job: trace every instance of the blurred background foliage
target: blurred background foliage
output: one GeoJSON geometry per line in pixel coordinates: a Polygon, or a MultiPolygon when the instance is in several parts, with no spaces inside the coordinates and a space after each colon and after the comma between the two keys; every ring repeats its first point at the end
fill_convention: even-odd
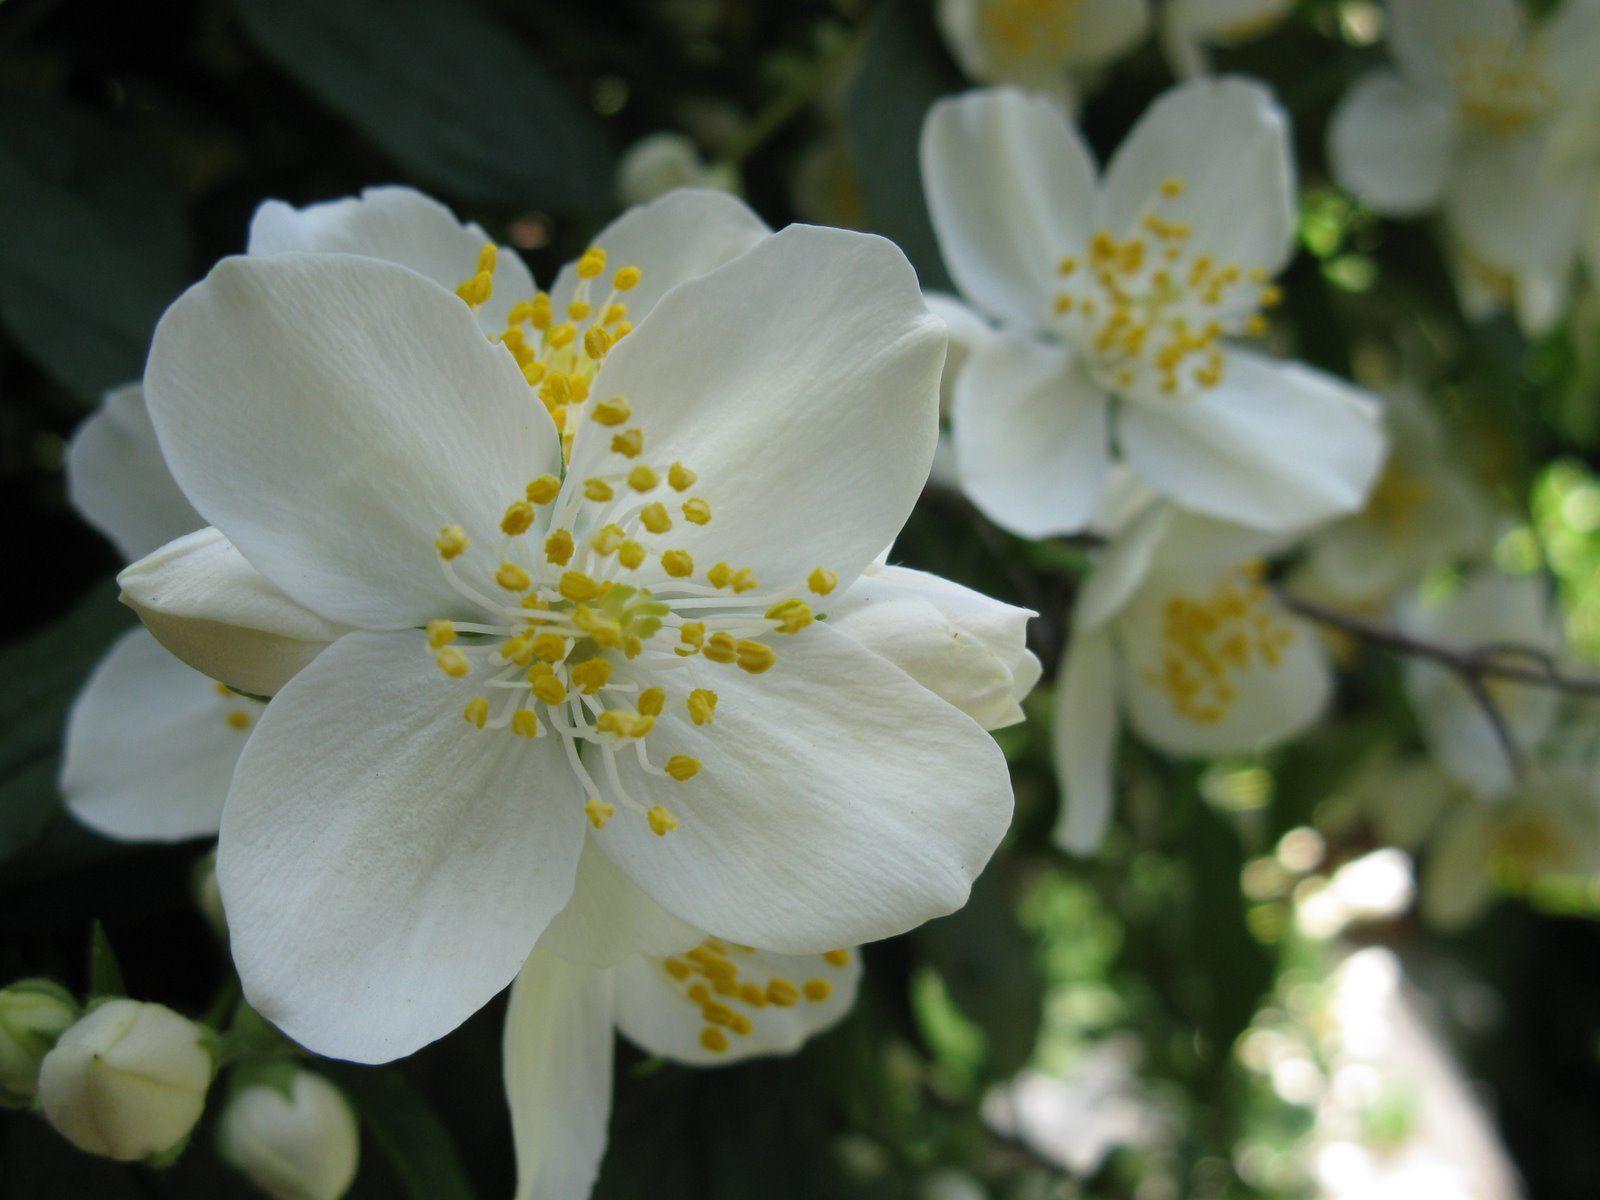
{"type": "MultiPolygon", "coordinates": [[[[266,196],[304,203],[395,180],[427,189],[523,252],[543,280],[617,210],[613,170],[624,147],[661,129],[690,131],[709,159],[737,167],[746,197],[771,224],[820,219],[884,232],[903,245],[929,287],[947,284],[919,191],[915,141],[929,102],[963,85],[921,0],[615,0],[603,5],[522,0],[6,0],[0,8],[0,481],[9,531],[0,690],[0,978],[45,974],[84,988],[91,922],[102,920],[134,994],[202,1014],[230,968],[191,898],[190,874],[204,847],[125,847],[93,837],[62,817],[53,781],[62,719],[88,668],[130,618],[114,601],[115,554],[66,507],[61,470],[65,439],[105,388],[136,377],[162,307],[219,257],[241,250],[250,212],[266,196]]],[[[1294,889],[1378,844],[1361,816],[1330,822],[1376,754],[1417,748],[1389,659],[1355,657],[1335,718],[1295,745],[1261,760],[1196,767],[1129,750],[1125,815],[1099,860],[1066,861],[1047,838],[1056,802],[1046,746],[1048,690],[1029,701],[1029,723],[1000,734],[1017,780],[1015,828],[964,912],[869,951],[863,997],[847,1023],[794,1058],[717,1071],[679,1070],[624,1049],[601,1197],[1285,1197],[1309,1194],[1293,1151],[1310,1118],[1249,1067],[1250,1037],[1322,977],[1329,950],[1296,930],[1289,911],[1294,889]],[[1114,1088],[1069,1120],[1081,1162],[1070,1172],[994,1117],[989,1089],[1027,1067],[1066,1078],[1110,1052],[1133,1067],[1145,1114],[1135,1137],[1113,1127],[1114,1088]]],[[[1223,54],[1221,65],[1267,79],[1292,114],[1302,172],[1302,249],[1287,279],[1286,329],[1300,357],[1343,374],[1377,358],[1417,378],[1508,508],[1529,514],[1498,545],[1503,566],[1557,577],[1580,651],[1600,656],[1600,313],[1591,302],[1532,345],[1508,322],[1467,324],[1432,239],[1363,211],[1328,182],[1322,161],[1328,112],[1356,74],[1380,59],[1366,4],[1307,0],[1272,37],[1223,54]]],[[[1358,934],[1399,948],[1418,977],[1476,999],[1445,1010],[1466,1063],[1492,1088],[1504,1134],[1534,1196],[1593,1196],[1600,1187],[1600,943],[1587,894],[1555,914],[1504,904],[1466,933],[1443,938],[1407,916],[1358,934]]],[[[356,1196],[489,1197],[510,1194],[511,1156],[500,1081],[498,1005],[404,1064],[335,1073],[362,1111],[367,1142],[356,1196]]],[[[929,494],[896,556],[1036,610],[1035,648],[1053,669],[1082,554],[1001,535],[951,496],[929,494]]],[[[162,1175],[87,1159],[22,1114],[0,1115],[0,1195],[182,1197],[240,1194],[205,1142],[162,1175]]],[[[1085,130],[1104,154],[1172,77],[1148,44],[1084,108],[1085,130]]]]}

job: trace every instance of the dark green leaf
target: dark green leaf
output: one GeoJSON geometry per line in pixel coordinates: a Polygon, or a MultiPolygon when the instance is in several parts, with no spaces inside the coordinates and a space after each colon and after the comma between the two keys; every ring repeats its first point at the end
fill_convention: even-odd
{"type": "Polygon", "coordinates": [[[0,95],[0,230],[0,318],[29,353],[51,374],[86,400],[140,375],[150,334],[163,309],[183,286],[188,268],[188,239],[180,197],[126,132],[67,105],[22,96],[0,95]]]}
{"type": "Polygon", "coordinates": [[[394,1068],[368,1068],[328,1063],[320,1068],[343,1089],[359,1112],[368,1131],[414,1200],[473,1200],[475,1195],[450,1135],[422,1093],[394,1068]]]}
{"type": "Polygon", "coordinates": [[[101,922],[96,919],[91,930],[89,972],[89,993],[91,999],[126,996],[127,992],[122,971],[118,959],[101,922]]]}
{"type": "Polygon", "coordinates": [[[870,227],[898,243],[916,268],[924,288],[947,288],[951,285],[941,260],[922,191],[918,154],[922,123],[932,102],[961,84],[943,51],[930,19],[931,6],[906,0],[888,0],[875,15],[849,99],[849,139],[870,227]]]}
{"type": "Polygon", "coordinates": [[[609,204],[612,166],[606,141],[593,116],[547,73],[513,32],[464,0],[234,0],[234,7],[251,37],[290,73],[411,171],[455,196],[475,201],[597,215],[609,204]]]}

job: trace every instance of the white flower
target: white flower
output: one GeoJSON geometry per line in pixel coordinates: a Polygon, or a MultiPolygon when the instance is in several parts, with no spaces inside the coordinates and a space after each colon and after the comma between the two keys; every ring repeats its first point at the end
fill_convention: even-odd
{"type": "MultiPolygon", "coordinates": [[[[122,636],[96,667],[72,708],[66,730],[60,786],[70,812],[87,826],[107,836],[131,840],[178,840],[216,833],[231,773],[261,706],[200,674],[163,649],[146,629],[135,629],[122,636]]],[[[167,542],[205,526],[167,471],[138,384],[108,392],[101,409],[80,425],[69,447],[66,466],[68,493],[79,512],[130,560],[141,558],[167,542]]]]}
{"type": "Polygon", "coordinates": [[[1382,435],[1371,399],[1330,376],[1237,347],[1232,338],[1261,332],[1279,290],[1271,282],[1292,251],[1295,216],[1286,118],[1267,93],[1253,83],[1200,81],[1170,91],[1145,114],[1098,183],[1088,147],[1052,104],[1009,89],[973,92],[935,105],[921,138],[924,184],[945,261],[966,298],[1002,323],[1003,332],[973,354],[956,384],[953,424],[959,473],[970,496],[994,521],[1023,536],[1038,537],[1084,528],[1101,501],[1112,462],[1112,426],[1122,458],[1146,486],[1191,509],[1254,527],[1283,531],[1357,509],[1381,463],[1382,435]]]}
{"type": "Polygon", "coordinates": [[[224,811],[218,869],[237,965],[250,1001],[300,1043],[363,1061],[395,1057],[443,1034],[509,982],[554,915],[569,904],[586,836],[670,913],[742,943],[802,954],[890,935],[958,906],[1010,819],[1010,785],[1000,753],[978,724],[871,649],[821,620],[892,539],[916,500],[932,455],[943,336],[900,253],[877,237],[800,227],[773,235],[731,197],[683,191],[623,216],[544,298],[491,247],[457,259],[455,293],[443,263],[463,247],[461,226],[382,213],[369,197],[272,217],[278,247],[353,248],[358,254],[258,253],[227,261],[175,304],[158,328],[145,383],[153,419],[175,478],[217,530],[209,549],[179,542],[122,574],[125,592],[159,634],[224,681],[238,596],[255,619],[275,604],[357,629],[333,642],[277,692],[241,757],[224,811]],[[358,232],[391,225],[413,269],[365,256],[358,232]],[[222,574],[194,560],[220,547],[234,566],[222,574]]]}
{"type": "Polygon", "coordinates": [[[861,970],[859,952],[841,949],[818,955],[786,956],[745,948],[702,935],[675,954],[630,958],[609,969],[579,965],[536,949],[513,985],[504,1034],[505,1079],[518,1166],[517,1200],[582,1200],[590,1193],[605,1147],[612,1083],[613,1029],[647,1052],[691,1066],[717,1066],[759,1055],[788,1053],[841,1020],[854,1002],[861,970]]]}
{"type": "Polygon", "coordinates": [[[200,1119],[215,1062],[202,1028],[162,1005],[116,998],[99,1005],[65,1032],[45,1057],[40,1072],[38,1098],[45,1117],[56,1130],[84,1152],[133,1162],[160,1156],[178,1147],[200,1119]]]}
{"type": "Polygon", "coordinates": [[[1357,83],[1335,112],[1330,130],[1330,157],[1335,176],[1357,197],[1387,215],[1410,216],[1441,209],[1469,283],[1468,299],[1483,296],[1474,279],[1503,280],[1525,324],[1538,330],[1559,316],[1577,253],[1582,216],[1596,180],[1589,156],[1568,146],[1574,125],[1587,125],[1580,138],[1595,140],[1581,97],[1592,84],[1593,63],[1600,52],[1600,3],[1572,0],[1546,21],[1533,23],[1517,0],[1394,0],[1387,8],[1390,47],[1398,69],[1373,72],[1357,83]]]}
{"type": "Polygon", "coordinates": [[[1296,592],[1324,598],[1334,603],[1379,609],[1388,607],[1401,591],[1418,583],[1430,570],[1488,552],[1493,532],[1490,505],[1462,467],[1459,453],[1447,442],[1437,417],[1414,395],[1402,393],[1389,398],[1384,411],[1389,437],[1389,450],[1384,467],[1361,512],[1316,533],[1309,541],[1306,568],[1295,577],[1296,592]]]}
{"type": "Polygon", "coordinates": [[[1497,890],[1519,894],[1555,878],[1590,880],[1600,876],[1600,785],[1591,773],[1556,770],[1540,772],[1527,782],[1496,798],[1462,797],[1443,818],[1432,837],[1424,876],[1423,914],[1440,928],[1458,929],[1471,923],[1488,907],[1497,890]]]}
{"type": "Polygon", "coordinates": [[[1073,614],[1072,634],[1055,699],[1054,749],[1062,808],[1055,835],[1059,845],[1073,853],[1091,853],[1100,845],[1110,818],[1117,735],[1124,715],[1142,739],[1170,755],[1213,756],[1261,749],[1297,735],[1321,716],[1331,692],[1331,677],[1322,644],[1309,627],[1282,607],[1262,582],[1260,556],[1273,547],[1264,536],[1153,503],[1114,538],[1084,584],[1073,614]]]}
{"type": "Polygon", "coordinates": [[[359,1165],[359,1130],[355,1114],[340,1091],[316,1073],[297,1068],[287,1068],[287,1078],[254,1080],[236,1088],[224,1106],[218,1125],[218,1144],[220,1155],[273,1200],[340,1200],[353,1182],[359,1165]]]}
{"type": "Polygon", "coordinates": [[[729,168],[713,168],[706,163],[693,139],[684,134],[663,132],[647,136],[632,144],[622,156],[617,169],[617,191],[622,204],[628,206],[646,203],[679,188],[711,187],[732,192],[738,190],[736,178],[729,168]]]}
{"type": "MultiPolygon", "coordinates": [[[[1487,569],[1473,573],[1453,596],[1436,604],[1414,596],[1400,610],[1400,628],[1416,638],[1460,650],[1513,643],[1558,656],[1562,645],[1559,614],[1543,581],[1533,576],[1512,577],[1487,569]]],[[[1512,767],[1488,716],[1456,672],[1415,655],[1404,664],[1404,686],[1430,752],[1447,774],[1480,797],[1502,793],[1512,785],[1512,767]]],[[[1551,688],[1490,678],[1486,684],[1518,749],[1524,752],[1534,749],[1552,727],[1560,696],[1551,688]]]]}
{"type": "Polygon", "coordinates": [[[36,1093],[41,1062],[58,1037],[78,1019],[79,1009],[73,998],[58,985],[48,980],[28,978],[0,989],[0,1105],[26,1104],[36,1093]]]}
{"type": "Polygon", "coordinates": [[[1071,105],[1097,70],[1126,53],[1146,35],[1150,20],[1148,0],[939,0],[936,12],[939,30],[962,70],[975,82],[1017,85],[1071,105]]]}
{"type": "Polygon", "coordinates": [[[1161,34],[1163,48],[1174,70],[1180,77],[1187,78],[1208,73],[1211,68],[1209,48],[1214,45],[1229,45],[1250,40],[1272,30],[1292,9],[1292,0],[1166,0],[1161,15],[1161,34]]]}

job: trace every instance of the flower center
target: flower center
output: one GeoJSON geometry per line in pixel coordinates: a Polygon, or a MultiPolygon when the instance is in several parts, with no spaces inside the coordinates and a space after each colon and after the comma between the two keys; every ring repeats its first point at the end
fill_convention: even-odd
{"type": "Polygon", "coordinates": [[[1392,461],[1386,466],[1372,492],[1366,508],[1359,519],[1380,528],[1392,536],[1400,536],[1408,531],[1421,507],[1429,497],[1431,490],[1425,482],[1411,475],[1397,462],[1392,461]]]}
{"type": "Polygon", "coordinates": [[[1161,668],[1146,673],[1145,680],[1165,693],[1177,714],[1199,724],[1215,724],[1225,719],[1239,697],[1238,677],[1252,671],[1276,669],[1281,663],[1284,649],[1294,640],[1294,629],[1275,620],[1269,606],[1269,596],[1263,581],[1264,565],[1257,561],[1245,564],[1203,596],[1173,595],[1162,605],[1161,668]]]}
{"type": "Polygon", "coordinates": [[[1054,326],[1061,337],[1079,350],[1096,379],[1108,389],[1178,396],[1218,386],[1225,376],[1225,336],[1262,336],[1268,327],[1263,311],[1280,303],[1283,296],[1264,271],[1221,260],[1193,245],[1191,224],[1162,214],[1163,202],[1179,199],[1188,187],[1182,178],[1165,179],[1129,234],[1121,239],[1105,228],[1093,234],[1085,255],[1065,255],[1057,266],[1062,285],[1053,303],[1054,326]]]}
{"type": "Polygon", "coordinates": [[[988,38],[1012,58],[1026,58],[1033,55],[1058,57],[1065,53],[1074,41],[1083,0],[990,0],[983,12],[982,21],[988,38]]]}
{"type": "MultiPolygon", "coordinates": [[[[808,602],[789,591],[765,591],[750,569],[719,561],[705,568],[676,540],[687,527],[711,524],[712,504],[693,491],[699,476],[681,462],[652,466],[645,457],[646,435],[625,398],[589,396],[601,358],[627,330],[626,320],[607,323],[604,310],[621,308],[613,296],[638,284],[639,268],[619,269],[601,316],[579,335],[577,321],[590,315],[585,287],[604,270],[604,251],[590,249],[578,263],[580,283],[567,315],[582,314],[565,328],[541,323],[538,300],[512,307],[510,328],[495,339],[510,349],[563,435],[563,458],[569,461],[574,432],[583,419],[612,431],[609,447],[616,469],[579,480],[568,471],[533,478],[503,511],[495,565],[461,558],[483,532],[445,524],[435,542],[444,576],[481,620],[439,617],[425,626],[426,648],[442,672],[451,678],[483,677],[483,691],[468,703],[463,716],[473,727],[529,738],[557,735],[587,798],[583,811],[598,830],[623,806],[637,813],[662,837],[679,824],[665,805],[644,806],[628,795],[616,764],[618,753],[633,753],[642,771],[686,784],[702,771],[699,760],[681,753],[653,762],[644,743],[669,703],[682,705],[695,726],[712,726],[718,702],[714,673],[734,668],[758,676],[773,667],[778,654],[764,637],[797,634],[817,619],[808,602]],[[645,569],[656,590],[627,581],[645,569]],[[517,334],[527,311],[537,338],[517,334]]],[[[493,247],[458,293],[473,306],[492,295],[493,247]]],[[[837,586],[837,575],[819,566],[805,582],[811,593],[824,597],[837,586]]]]}
{"type": "MultiPolygon", "coordinates": [[[[818,975],[799,984],[780,975],[766,976],[752,969],[747,957],[755,953],[750,947],[730,947],[713,937],[683,955],[662,959],[660,965],[687,1002],[697,1007],[704,1023],[699,1039],[702,1046],[715,1054],[727,1051],[731,1043],[728,1035],[750,1036],[763,1010],[771,1007],[790,1008],[803,1000],[820,1004],[832,995],[834,983],[818,975]]],[[[850,952],[840,949],[819,956],[827,966],[838,970],[850,964],[850,952]]]]}
{"type": "Polygon", "coordinates": [[[1570,864],[1572,857],[1569,844],[1558,827],[1545,816],[1526,812],[1507,815],[1495,827],[1492,838],[1491,872],[1503,883],[1514,888],[1525,888],[1542,871],[1558,871],[1570,864]]]}
{"type": "Polygon", "coordinates": [[[1461,113],[1471,123],[1504,135],[1520,131],[1545,112],[1553,101],[1553,92],[1545,76],[1542,50],[1519,34],[1472,36],[1462,35],[1453,42],[1448,52],[1451,75],[1461,113]]]}
{"type": "Polygon", "coordinates": [[[259,709],[259,703],[245,698],[225,684],[219,682],[214,685],[217,694],[230,702],[222,714],[222,719],[228,727],[241,733],[250,729],[254,723],[256,713],[259,709]]]}

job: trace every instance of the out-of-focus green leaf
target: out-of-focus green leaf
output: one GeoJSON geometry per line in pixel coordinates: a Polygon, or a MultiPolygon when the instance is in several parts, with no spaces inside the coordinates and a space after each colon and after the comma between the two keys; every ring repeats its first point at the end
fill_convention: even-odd
{"type": "Polygon", "coordinates": [[[931,6],[906,0],[888,0],[875,14],[849,98],[849,142],[870,227],[898,243],[916,268],[924,288],[947,288],[951,285],[940,256],[922,190],[918,154],[921,126],[931,103],[961,84],[943,51],[930,19],[931,6]]]}
{"type": "Polygon", "coordinates": [[[355,1105],[367,1130],[387,1159],[412,1200],[474,1200],[475,1194],[450,1135],[422,1093],[394,1068],[367,1068],[323,1062],[318,1068],[336,1082],[355,1105]]]}
{"type": "Polygon", "coordinates": [[[482,202],[599,215],[610,201],[611,150],[594,117],[545,71],[514,32],[464,0],[234,0],[234,7],[251,37],[292,75],[370,137],[406,168],[455,196],[482,202]]]}
{"type": "Polygon", "coordinates": [[[123,973],[116,954],[101,922],[96,919],[91,928],[89,967],[89,990],[91,998],[119,997],[127,994],[123,973]]]}
{"type": "Polygon", "coordinates": [[[56,782],[61,734],[70,704],[93,666],[117,634],[133,621],[130,613],[116,602],[110,584],[97,588],[74,611],[58,623],[0,652],[0,679],[7,681],[0,693],[0,864],[8,861],[41,838],[61,809],[56,782]]]}
{"type": "Polygon", "coordinates": [[[19,95],[0,95],[0,266],[0,319],[29,353],[58,380],[87,400],[140,374],[150,334],[163,309],[184,285],[188,264],[188,236],[180,197],[127,133],[65,104],[19,95]]]}

